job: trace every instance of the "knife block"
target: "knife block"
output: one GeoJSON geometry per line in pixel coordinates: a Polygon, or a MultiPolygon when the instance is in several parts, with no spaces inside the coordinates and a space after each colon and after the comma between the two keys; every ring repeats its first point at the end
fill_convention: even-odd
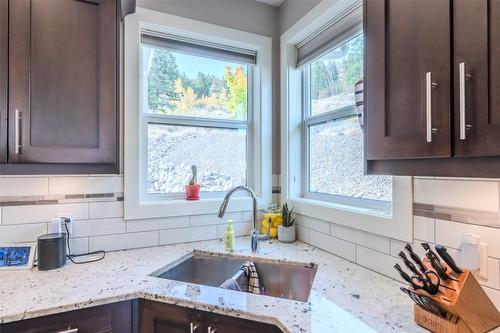
{"type": "MultiPolygon", "coordinates": [[[[500,314],[472,273],[468,270],[464,270],[462,274],[458,275],[448,268],[447,274],[455,280],[440,281],[444,287],[440,287],[440,292],[435,295],[429,295],[425,291],[419,290],[417,292],[422,295],[428,296],[438,305],[450,314],[447,319],[444,319],[416,306],[414,316],[416,323],[425,328],[436,333],[449,333],[453,332],[462,333],[480,333],[487,332],[499,326],[500,326],[500,314]]],[[[423,262],[428,269],[433,269],[426,257],[423,262]]]]}

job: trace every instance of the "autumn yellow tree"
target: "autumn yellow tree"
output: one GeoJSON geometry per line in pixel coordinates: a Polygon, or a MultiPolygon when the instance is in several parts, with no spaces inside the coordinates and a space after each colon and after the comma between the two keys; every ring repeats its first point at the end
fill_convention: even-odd
{"type": "Polygon", "coordinates": [[[227,104],[227,108],[233,113],[237,114],[237,113],[241,112],[243,117],[246,117],[248,109],[247,92],[247,76],[243,66],[235,66],[233,73],[232,66],[226,66],[226,70],[224,78],[226,82],[227,86],[229,90],[229,96],[227,104]]]}

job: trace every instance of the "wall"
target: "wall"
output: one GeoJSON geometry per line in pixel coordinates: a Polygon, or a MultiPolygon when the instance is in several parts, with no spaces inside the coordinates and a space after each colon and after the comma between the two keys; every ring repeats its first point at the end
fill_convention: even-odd
{"type": "Polygon", "coordinates": [[[279,12],[280,17],[278,30],[280,36],[285,32],[301,18],[322,0],[286,0],[279,8],[280,14],[279,12]]]}
{"type": "MultiPolygon", "coordinates": [[[[225,230],[224,220],[218,218],[216,214],[206,215],[195,215],[161,219],[124,221],[123,216],[123,176],[87,176],[50,176],[16,177],[6,176],[0,177],[0,244],[35,242],[38,236],[50,231],[49,220],[59,214],[73,216],[74,226],[71,243],[74,253],[85,253],[98,250],[115,250],[144,247],[183,242],[221,238],[225,230]]],[[[252,225],[252,212],[235,212],[226,214],[226,218],[232,218],[235,222],[235,235],[249,235],[252,225]]]]}
{"type": "MultiPolygon", "coordinates": [[[[490,179],[482,180],[472,179],[426,178],[414,178],[414,248],[423,256],[423,251],[420,242],[445,245],[459,264],[462,235],[466,233],[478,234],[483,242],[488,243],[488,279],[477,279],[499,309],[500,307],[500,180],[490,179]]],[[[393,266],[399,260],[397,255],[403,248],[405,244],[400,241],[348,228],[335,224],[305,216],[298,216],[298,238],[308,243],[387,276],[401,280],[393,266]]]]}

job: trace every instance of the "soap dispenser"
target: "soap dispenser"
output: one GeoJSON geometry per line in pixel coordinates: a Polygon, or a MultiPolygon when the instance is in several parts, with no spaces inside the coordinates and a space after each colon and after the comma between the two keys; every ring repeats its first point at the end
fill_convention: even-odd
{"type": "Polygon", "coordinates": [[[233,224],[233,220],[229,219],[228,218],[226,228],[224,244],[225,250],[230,252],[234,251],[234,247],[235,241],[233,224]]]}

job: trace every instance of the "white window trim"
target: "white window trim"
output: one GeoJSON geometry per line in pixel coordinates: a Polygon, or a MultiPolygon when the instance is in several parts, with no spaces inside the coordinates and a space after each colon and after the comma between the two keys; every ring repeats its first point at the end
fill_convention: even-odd
{"type": "MultiPolygon", "coordinates": [[[[257,51],[257,65],[253,66],[252,119],[249,123],[248,135],[253,152],[249,156],[249,177],[248,182],[257,193],[259,207],[266,207],[272,200],[272,171],[271,167],[272,155],[271,137],[272,121],[272,42],[271,38],[224,27],[146,9],[138,7],[135,14],[129,15],[125,18],[124,65],[124,210],[125,220],[216,213],[221,203],[221,198],[208,198],[197,201],[175,200],[149,201],[141,197],[142,175],[141,165],[142,151],[139,145],[145,140],[140,140],[143,130],[143,117],[140,106],[141,100],[139,87],[140,83],[140,34],[142,28],[153,29],[186,37],[257,51]]],[[[251,200],[247,197],[236,197],[231,202],[227,211],[251,210],[251,200]]]]}
{"type": "Polygon", "coordinates": [[[380,212],[348,205],[308,198],[304,197],[304,173],[303,116],[302,70],[296,68],[296,45],[351,6],[355,0],[323,0],[281,36],[281,145],[282,199],[293,204],[297,213],[352,228],[404,241],[411,242],[413,238],[413,215],[412,210],[413,202],[411,177],[393,177],[393,208],[392,217],[380,212]]]}

